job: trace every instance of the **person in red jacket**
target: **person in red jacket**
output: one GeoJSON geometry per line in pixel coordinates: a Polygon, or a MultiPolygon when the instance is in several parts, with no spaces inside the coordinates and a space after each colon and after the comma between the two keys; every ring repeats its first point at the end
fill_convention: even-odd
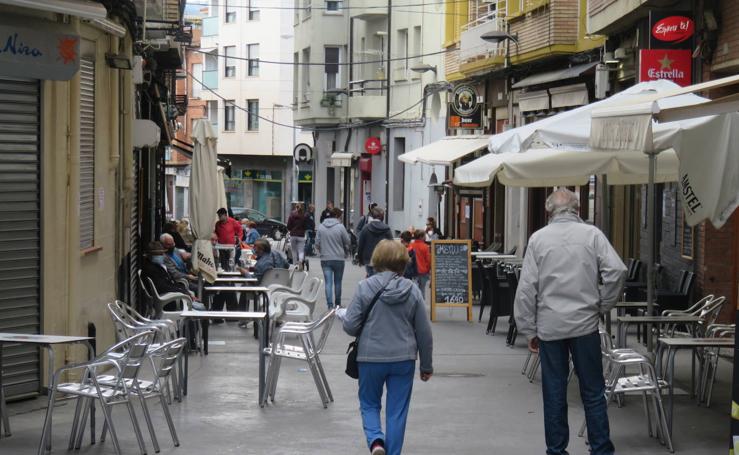
{"type": "MultiPolygon", "coordinates": [[[[241,224],[236,220],[228,216],[228,212],[225,208],[221,208],[217,211],[218,219],[215,225],[215,235],[216,233],[218,243],[224,245],[238,245],[238,241],[242,236],[243,230],[241,224]]],[[[231,256],[227,254],[219,254],[221,266],[224,270],[229,270],[229,265],[228,263],[231,256]]],[[[230,254],[235,256],[235,251],[230,254]]]]}
{"type": "Polygon", "coordinates": [[[415,253],[417,268],[417,274],[414,280],[420,289],[423,295],[425,296],[425,289],[429,280],[431,264],[430,253],[430,249],[428,245],[425,241],[425,232],[422,230],[416,230],[414,234],[414,240],[411,242],[410,247],[415,253]]]}

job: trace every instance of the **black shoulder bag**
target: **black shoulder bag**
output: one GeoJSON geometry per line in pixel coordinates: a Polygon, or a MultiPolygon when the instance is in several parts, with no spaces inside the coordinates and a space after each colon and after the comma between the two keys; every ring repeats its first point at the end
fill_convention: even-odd
{"type": "Polygon", "coordinates": [[[355,339],[355,340],[350,343],[347,350],[347,357],[345,373],[350,377],[354,379],[359,379],[359,373],[357,360],[358,345],[362,330],[375,304],[389,283],[390,279],[374,296],[368,307],[367,313],[365,315],[362,320],[362,329],[355,339]]]}

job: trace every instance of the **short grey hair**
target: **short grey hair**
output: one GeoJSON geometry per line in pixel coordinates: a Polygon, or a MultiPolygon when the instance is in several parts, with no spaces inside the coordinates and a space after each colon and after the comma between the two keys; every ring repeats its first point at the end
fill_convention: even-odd
{"type": "Polygon", "coordinates": [[[385,211],[382,208],[378,207],[374,207],[371,212],[372,219],[373,218],[377,220],[382,221],[384,220],[385,211]]]}
{"type": "Polygon", "coordinates": [[[166,239],[167,240],[170,240],[174,242],[174,239],[172,235],[167,233],[163,233],[160,237],[160,242],[164,243],[166,239]]]}
{"type": "Polygon", "coordinates": [[[576,215],[579,214],[579,200],[576,194],[568,189],[564,188],[559,188],[552,193],[547,199],[545,203],[545,210],[552,216],[562,213],[571,213],[576,215]]]}

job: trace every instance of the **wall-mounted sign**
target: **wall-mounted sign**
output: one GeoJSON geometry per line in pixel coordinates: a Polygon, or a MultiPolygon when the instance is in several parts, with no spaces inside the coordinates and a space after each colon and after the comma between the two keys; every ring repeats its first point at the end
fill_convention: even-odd
{"type": "Polygon", "coordinates": [[[451,105],[451,111],[449,117],[449,128],[466,129],[477,129],[482,128],[482,110],[477,98],[477,93],[474,87],[469,85],[459,85],[454,89],[451,105]]]}
{"type": "Polygon", "coordinates": [[[299,171],[298,178],[298,182],[301,183],[312,183],[313,181],[312,174],[314,173],[311,171],[299,171]]]}
{"type": "Polygon", "coordinates": [[[313,153],[312,149],[309,145],[304,143],[301,143],[296,145],[293,152],[294,160],[299,163],[309,163],[312,159],[312,155],[313,153]]]}
{"type": "Polygon", "coordinates": [[[246,169],[242,171],[242,178],[252,180],[262,180],[279,181],[281,180],[281,176],[274,172],[276,171],[264,170],[246,169]]]}
{"type": "Polygon", "coordinates": [[[80,56],[80,37],[72,32],[70,28],[48,21],[6,16],[0,22],[0,75],[32,78],[48,80],[69,80],[76,74],[79,68],[80,56]]]}
{"type": "Polygon", "coordinates": [[[651,11],[649,21],[650,32],[649,35],[649,49],[665,48],[672,49],[691,49],[692,43],[692,38],[695,32],[695,23],[688,12],[677,12],[651,11]]]}
{"type": "Polygon", "coordinates": [[[690,50],[672,49],[644,49],[640,51],[640,81],[648,81],[662,79],[670,80],[682,86],[686,86],[692,84],[692,54],[690,50]]]}
{"type": "Polygon", "coordinates": [[[379,137],[368,137],[365,142],[364,146],[367,153],[374,155],[380,154],[382,150],[382,146],[381,141],[379,137]]]}

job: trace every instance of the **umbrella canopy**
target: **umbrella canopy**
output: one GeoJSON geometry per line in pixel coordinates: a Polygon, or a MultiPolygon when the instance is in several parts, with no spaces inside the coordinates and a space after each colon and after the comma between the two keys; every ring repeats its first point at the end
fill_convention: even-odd
{"type": "Polygon", "coordinates": [[[205,120],[197,120],[193,129],[192,139],[194,144],[189,197],[192,229],[195,240],[193,247],[193,269],[197,272],[201,272],[204,278],[209,282],[214,282],[217,276],[217,272],[213,256],[212,245],[210,241],[216,219],[216,212],[218,208],[218,181],[216,145],[217,137],[209,121],[205,120]]]}
{"type": "Polygon", "coordinates": [[[218,166],[217,171],[217,204],[218,208],[227,208],[228,204],[225,187],[225,168],[221,166],[218,166]]]}
{"type": "MultiPolygon", "coordinates": [[[[592,111],[596,109],[637,103],[641,100],[648,100],[660,93],[668,93],[680,87],[670,81],[658,80],[638,84],[605,100],[597,102],[492,136],[488,145],[492,153],[457,168],[454,173],[455,185],[477,187],[490,185],[497,175],[502,183],[512,186],[544,186],[585,184],[591,175],[606,175],[610,184],[639,184],[648,182],[648,159],[641,153],[594,152],[589,146],[592,111]]],[[[657,182],[677,181],[677,159],[675,153],[667,151],[657,162],[657,182]]],[[[658,100],[658,104],[665,108],[694,105],[708,101],[691,93],[658,100]]]]}

